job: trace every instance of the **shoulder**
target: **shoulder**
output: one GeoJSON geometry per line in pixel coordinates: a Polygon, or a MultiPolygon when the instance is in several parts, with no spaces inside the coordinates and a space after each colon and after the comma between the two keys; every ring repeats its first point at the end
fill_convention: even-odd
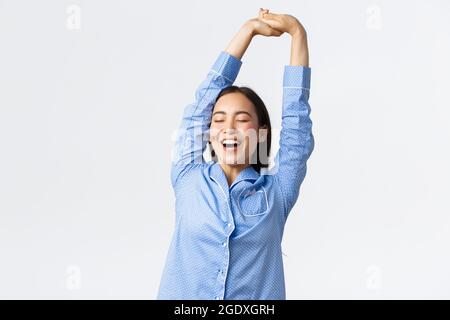
{"type": "Polygon", "coordinates": [[[178,181],[176,185],[175,191],[182,190],[186,190],[187,187],[192,191],[193,189],[204,181],[206,177],[209,177],[210,172],[211,168],[215,161],[210,161],[208,162],[198,163],[189,165],[182,176],[178,181]]]}

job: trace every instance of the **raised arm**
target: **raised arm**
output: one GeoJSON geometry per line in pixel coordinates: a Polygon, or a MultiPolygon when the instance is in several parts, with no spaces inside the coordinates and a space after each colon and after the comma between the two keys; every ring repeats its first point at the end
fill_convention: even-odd
{"type": "Polygon", "coordinates": [[[309,58],[306,31],[298,20],[294,17],[289,15],[275,14],[264,12],[259,18],[273,27],[291,34],[291,50],[290,65],[285,65],[283,80],[283,94],[282,127],[280,135],[279,150],[275,158],[275,166],[272,172],[279,184],[285,199],[285,215],[287,216],[297,200],[301,185],[305,177],[307,168],[306,163],[314,148],[314,138],[312,132],[312,122],[310,118],[310,110],[309,99],[311,70],[309,66],[309,58]]]}
{"type": "MultiPolygon", "coordinates": [[[[281,36],[284,32],[275,29],[271,27],[266,23],[257,18],[253,18],[255,19],[251,19],[244,24],[230,42],[225,50],[228,53],[239,59],[241,59],[249,45],[253,37],[257,35],[270,36],[281,36]]],[[[264,10],[260,9],[259,18],[264,10]]]]}
{"type": "Polygon", "coordinates": [[[260,9],[259,20],[267,24],[276,30],[288,33],[292,37],[290,63],[291,66],[300,66],[309,67],[309,56],[306,31],[302,24],[293,16],[286,14],[269,13],[269,9],[260,9]]]}
{"type": "Polygon", "coordinates": [[[196,89],[194,101],[185,107],[181,124],[177,134],[171,169],[171,180],[173,188],[180,179],[193,168],[197,167],[204,163],[203,154],[207,141],[206,135],[210,124],[212,111],[216,99],[221,90],[233,84],[239,72],[242,63],[241,59],[249,45],[253,37],[257,35],[272,36],[280,36],[283,32],[275,30],[265,23],[256,18],[248,20],[244,23],[230,42],[224,51],[219,54],[206,77],[196,89]]]}

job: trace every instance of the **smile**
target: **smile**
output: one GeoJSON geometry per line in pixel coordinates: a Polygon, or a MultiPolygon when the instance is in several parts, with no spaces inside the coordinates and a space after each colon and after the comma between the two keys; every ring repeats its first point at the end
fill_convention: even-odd
{"type": "Polygon", "coordinates": [[[224,150],[229,151],[236,151],[239,145],[241,145],[241,142],[236,140],[230,139],[225,139],[221,141],[223,142],[222,143],[224,150]]]}

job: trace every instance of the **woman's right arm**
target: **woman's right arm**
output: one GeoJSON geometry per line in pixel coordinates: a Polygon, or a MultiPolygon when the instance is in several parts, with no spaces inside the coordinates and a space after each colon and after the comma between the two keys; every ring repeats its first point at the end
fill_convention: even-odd
{"type": "Polygon", "coordinates": [[[280,36],[282,32],[272,29],[271,27],[255,18],[245,22],[223,52],[221,52],[212,66],[206,77],[196,89],[194,102],[185,107],[181,124],[177,134],[171,169],[171,180],[173,188],[179,179],[183,176],[192,168],[204,163],[203,154],[206,147],[207,139],[207,133],[215,100],[222,89],[232,85],[238,74],[242,63],[241,59],[249,45],[253,37],[257,35],[272,36],[280,36]]]}
{"type": "Polygon", "coordinates": [[[177,181],[191,169],[204,163],[203,154],[208,140],[207,137],[208,127],[211,120],[211,115],[215,100],[222,89],[232,85],[237,76],[242,64],[241,60],[226,52],[222,51],[216,59],[205,78],[196,89],[194,102],[187,105],[184,110],[181,123],[177,134],[171,169],[171,178],[172,186],[175,187],[177,181]]]}
{"type": "MultiPolygon", "coordinates": [[[[270,27],[268,24],[263,22],[257,18],[253,18],[255,19],[251,19],[244,24],[228,45],[224,51],[237,58],[241,59],[248,47],[253,37],[257,35],[269,36],[273,36],[278,37],[283,34],[283,32],[270,27]]],[[[262,9],[260,9],[260,17],[262,13],[262,9]]]]}

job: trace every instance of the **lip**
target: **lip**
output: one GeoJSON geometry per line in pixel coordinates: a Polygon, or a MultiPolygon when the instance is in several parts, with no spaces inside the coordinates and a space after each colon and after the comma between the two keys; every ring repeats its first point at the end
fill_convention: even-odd
{"type": "Polygon", "coordinates": [[[229,153],[236,153],[239,147],[242,143],[241,141],[237,140],[237,138],[223,138],[221,141],[223,151],[229,153]],[[226,144],[231,145],[233,144],[233,146],[226,146],[226,144]]]}
{"type": "Polygon", "coordinates": [[[230,147],[222,146],[222,148],[224,152],[235,153],[238,151],[238,146],[230,147]]]}
{"type": "Polygon", "coordinates": [[[231,138],[224,138],[220,140],[220,142],[223,146],[224,143],[236,143],[238,146],[242,144],[242,140],[241,142],[237,137],[231,138]]]}

